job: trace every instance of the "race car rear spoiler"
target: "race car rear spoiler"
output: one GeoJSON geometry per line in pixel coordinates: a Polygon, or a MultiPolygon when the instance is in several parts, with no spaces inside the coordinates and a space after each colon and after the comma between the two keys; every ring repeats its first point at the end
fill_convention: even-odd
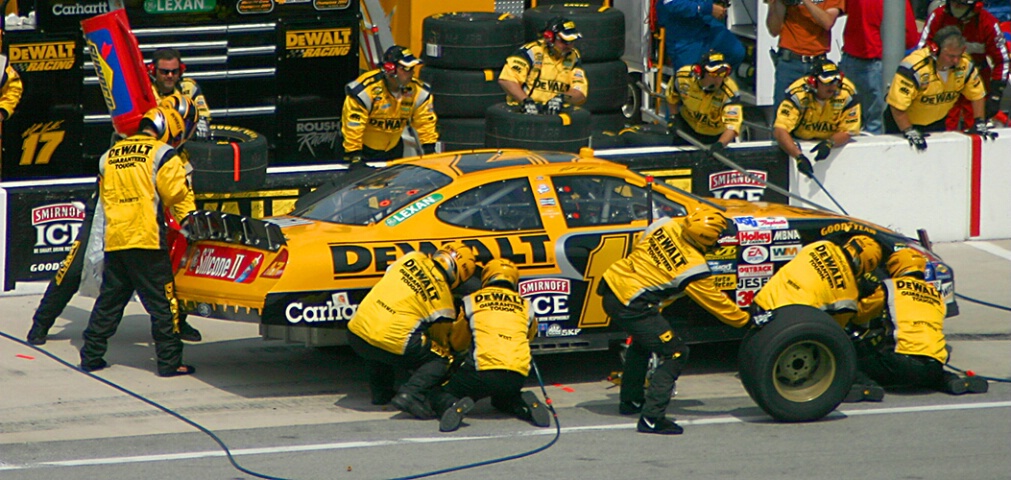
{"type": "Polygon", "coordinates": [[[275,252],[287,243],[279,226],[249,217],[216,211],[198,210],[189,214],[183,221],[181,225],[183,233],[190,242],[202,240],[210,240],[238,244],[275,252]]]}

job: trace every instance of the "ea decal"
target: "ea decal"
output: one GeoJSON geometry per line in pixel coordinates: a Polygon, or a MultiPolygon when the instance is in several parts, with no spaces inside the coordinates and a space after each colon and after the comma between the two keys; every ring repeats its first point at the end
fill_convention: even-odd
{"type": "Polygon", "coordinates": [[[769,257],[769,252],[766,247],[758,245],[753,245],[744,248],[742,252],[742,259],[746,262],[752,264],[757,264],[765,262],[769,257]]]}

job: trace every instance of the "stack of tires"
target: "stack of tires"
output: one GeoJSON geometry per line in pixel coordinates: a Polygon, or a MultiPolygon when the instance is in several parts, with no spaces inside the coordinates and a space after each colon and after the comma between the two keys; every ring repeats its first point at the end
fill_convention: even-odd
{"type": "Polygon", "coordinates": [[[268,144],[265,137],[252,130],[237,126],[221,125],[210,125],[211,137],[207,139],[192,138],[183,145],[193,170],[193,188],[195,193],[226,193],[247,192],[261,188],[265,184],[268,161],[268,144]]]}
{"type": "Polygon", "coordinates": [[[617,132],[626,125],[626,117],[622,109],[629,97],[629,75],[625,63],[621,60],[625,44],[625,22],[623,13],[617,9],[585,3],[566,3],[550,5],[542,5],[525,11],[523,16],[524,34],[527,41],[539,39],[548,21],[555,17],[564,17],[575,23],[583,38],[576,41],[575,46],[581,54],[582,66],[586,73],[589,86],[587,101],[581,107],[591,113],[591,128],[594,148],[600,148],[614,136],[601,135],[603,131],[617,132]]]}
{"type": "Polygon", "coordinates": [[[496,81],[507,57],[524,43],[522,21],[514,15],[489,12],[453,12],[429,16],[423,20],[423,59],[425,64],[419,77],[431,86],[434,99],[434,107],[438,117],[437,128],[442,151],[466,150],[485,147],[485,112],[491,106],[504,100],[505,94],[496,81]]]}

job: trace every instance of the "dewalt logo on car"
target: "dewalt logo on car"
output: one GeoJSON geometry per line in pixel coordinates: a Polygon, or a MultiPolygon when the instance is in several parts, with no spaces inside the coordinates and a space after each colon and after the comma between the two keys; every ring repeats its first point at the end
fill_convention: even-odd
{"type": "Polygon", "coordinates": [[[47,71],[68,70],[72,68],[76,59],[74,52],[75,45],[73,41],[34,43],[26,44],[14,44],[10,46],[9,59],[12,66],[19,72],[30,72],[47,71]]]}
{"type": "Polygon", "coordinates": [[[352,28],[335,28],[333,29],[307,30],[294,30],[286,32],[286,43],[287,57],[292,58],[329,57],[349,55],[352,43],[352,28]]]}

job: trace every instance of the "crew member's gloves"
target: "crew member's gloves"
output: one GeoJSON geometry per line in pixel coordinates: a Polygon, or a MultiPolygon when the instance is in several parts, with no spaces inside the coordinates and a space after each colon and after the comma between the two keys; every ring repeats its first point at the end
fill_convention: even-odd
{"type": "Polygon", "coordinates": [[[422,145],[422,149],[423,153],[427,155],[436,153],[436,144],[432,143],[428,143],[430,144],[424,144],[422,145]]]}
{"type": "Polygon", "coordinates": [[[987,120],[982,118],[976,118],[974,124],[970,129],[965,132],[968,134],[976,134],[982,136],[984,140],[989,139],[994,140],[998,137],[998,133],[990,130],[987,120]]]}
{"type": "Polygon", "coordinates": [[[1000,104],[1007,82],[999,80],[992,80],[990,84],[989,94],[985,102],[985,118],[989,119],[996,115],[999,110],[1000,104]]]}
{"type": "Polygon", "coordinates": [[[927,148],[927,144],[925,140],[925,135],[921,134],[921,132],[914,127],[911,127],[903,131],[903,134],[909,143],[919,151],[925,151],[927,148]]]}
{"type": "Polygon", "coordinates": [[[810,150],[811,153],[816,153],[814,160],[817,161],[822,161],[828,157],[834,145],[833,141],[831,139],[823,140],[810,150]]]}
{"type": "Polygon", "coordinates": [[[798,170],[798,171],[812,179],[814,175],[813,167],[811,162],[805,155],[801,154],[795,158],[798,170]]]}
{"type": "Polygon", "coordinates": [[[524,99],[522,105],[522,109],[524,114],[535,115],[540,114],[537,103],[529,97],[524,99]]]}
{"type": "Polygon", "coordinates": [[[721,142],[717,141],[708,146],[708,150],[710,154],[723,154],[725,150],[726,146],[721,142]]]}
{"type": "Polygon", "coordinates": [[[559,114],[563,106],[564,102],[564,96],[560,94],[549,100],[546,104],[546,114],[551,115],[555,115],[559,114]]]}
{"type": "Polygon", "coordinates": [[[206,118],[200,118],[196,125],[196,130],[195,134],[197,138],[204,139],[209,139],[211,135],[210,130],[209,124],[206,118]]]}

